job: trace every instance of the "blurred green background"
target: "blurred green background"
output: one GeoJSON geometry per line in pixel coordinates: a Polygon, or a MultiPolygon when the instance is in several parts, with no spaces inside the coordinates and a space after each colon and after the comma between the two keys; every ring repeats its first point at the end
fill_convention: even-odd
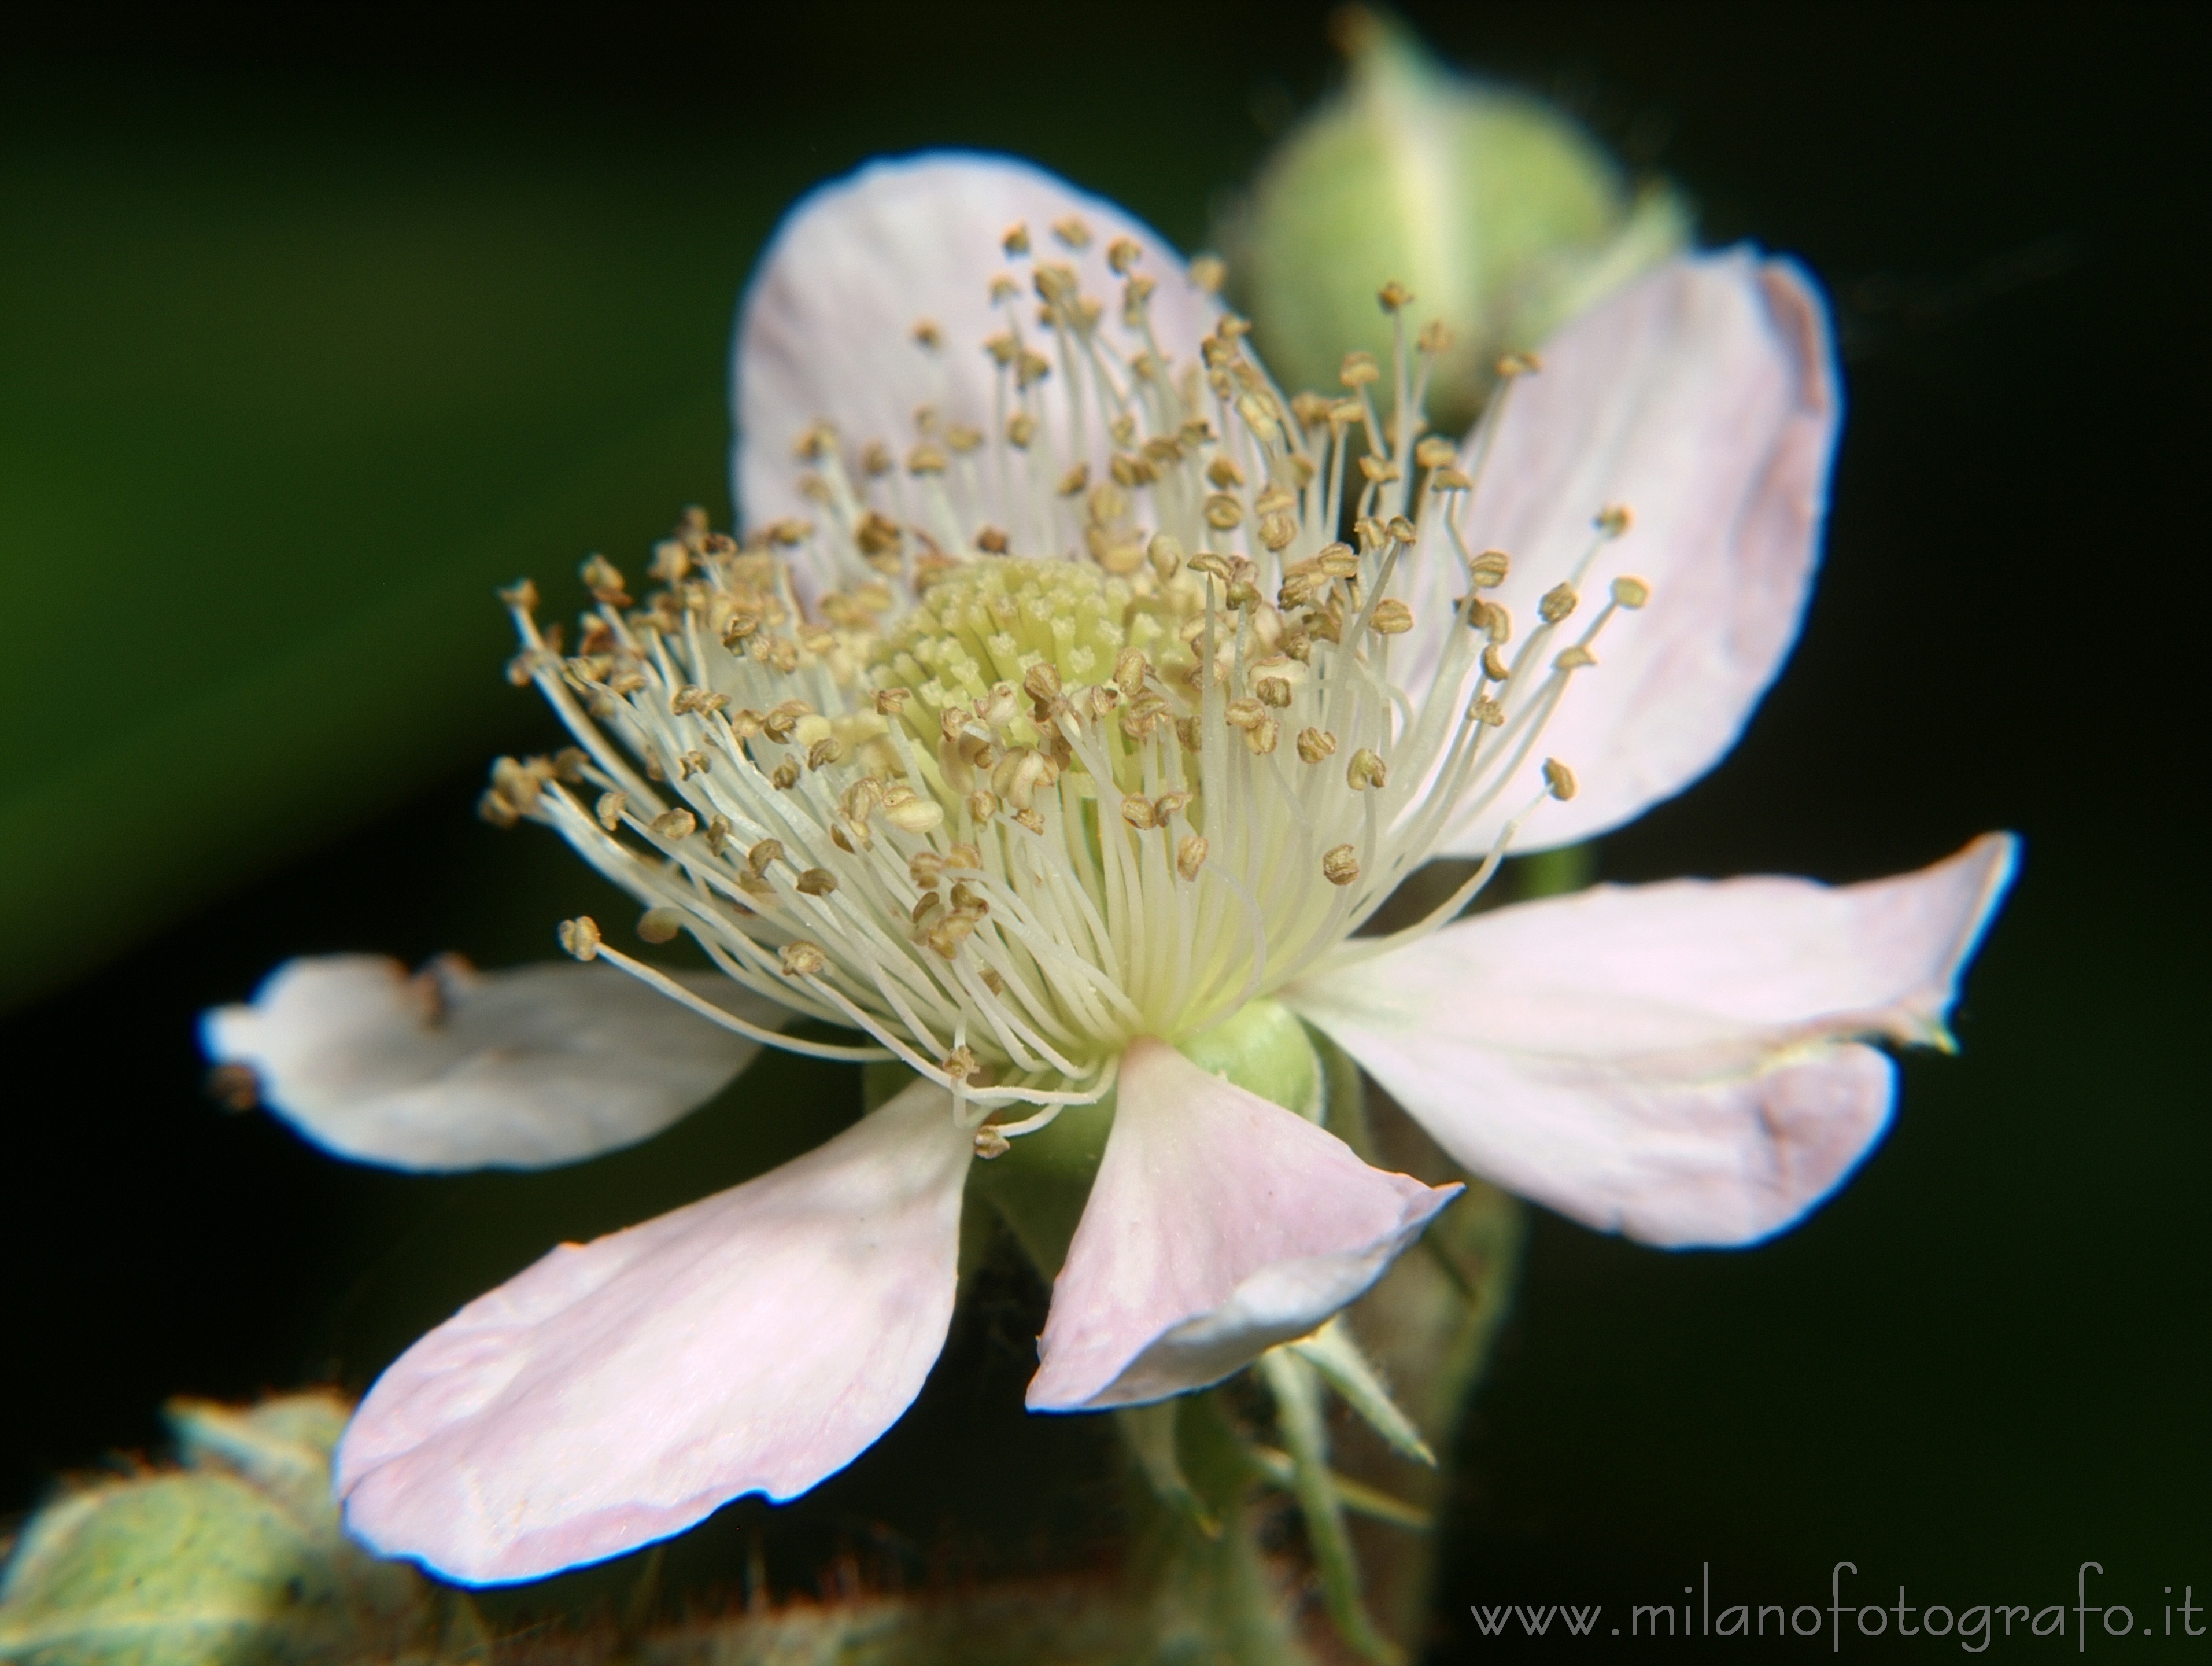
{"type": "MultiPolygon", "coordinates": [[[[847,1111],[848,1078],[787,1062],[647,1148],[567,1174],[433,1182],[343,1168],[200,1097],[191,1018],[300,951],[459,949],[494,964],[551,952],[551,921],[601,899],[547,838],[492,833],[469,815],[485,758],[546,734],[532,700],[507,688],[494,585],[532,571],[563,608],[587,550],[634,559],[685,502],[727,516],[724,352],[737,289],[775,216],[803,189],[878,152],[950,143],[1018,149],[1125,204],[1188,250],[1285,124],[1334,73],[1321,7],[1137,5],[1080,15],[1018,9],[459,13],[337,7],[264,18],[213,7],[12,19],[0,76],[0,942],[9,1081],[0,1246],[10,1292],[0,1412],[0,1511],[28,1506],[58,1472],[156,1438],[154,1409],[172,1391],[234,1395],[327,1374],[357,1387],[416,1332],[556,1238],[615,1226],[802,1147],[847,1111]]],[[[1926,862],[1991,825],[2027,833],[2026,876],[1968,990],[1962,1059],[1911,1061],[1899,1128],[1846,1194],[1797,1233],[1749,1255],[1662,1255],[1540,1219],[1519,1310],[1465,1441],[1437,1657],[1457,1657],[1467,1602],[1663,1602],[1705,1562],[1746,1601],[1822,1602],[1833,1560],[1920,1600],[2058,1602],[2086,1557],[2143,1614],[2160,1585],[2212,1587],[2206,1400],[2208,1105],[2196,1045],[2204,1004],[2201,675],[2161,629],[2194,628],[2203,362],[2198,137],[2180,16],[2123,10],[1410,6],[1442,51],[1566,100],[1638,166],[1663,167],[1695,200],[1708,241],[1751,236],[1802,256],[1832,289],[1847,340],[1850,409],[1826,573],[1797,658],[1735,757],[1711,779],[1602,848],[1607,878],[1782,870],[1845,880],[1926,862]]],[[[1027,1290],[979,1303],[913,1424],[770,1531],[790,1584],[838,1543],[916,1569],[1078,1536],[1097,1498],[1026,1496],[1023,1469],[1095,1438],[1088,1425],[1019,1419],[1027,1290]]],[[[700,1560],[738,1554],[726,1517],[700,1560]]]]}

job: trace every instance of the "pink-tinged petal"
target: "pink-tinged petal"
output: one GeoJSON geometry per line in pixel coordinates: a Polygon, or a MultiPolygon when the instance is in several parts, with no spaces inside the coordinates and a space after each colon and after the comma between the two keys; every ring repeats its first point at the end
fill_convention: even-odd
{"type": "Polygon", "coordinates": [[[371,1389],[339,1448],[336,1479],[350,1532],[381,1554],[414,1559],[446,1578],[482,1584],[527,1579],[617,1554],[685,1529],[742,1493],[788,1499],[848,1464],[911,1404],[943,1345],[953,1305],[962,1189],[974,1148],[943,1091],[919,1083],[832,1140],[771,1173],[643,1225],[579,1246],[562,1245],[419,1341],[371,1389]]]}
{"type": "MultiPolygon", "coordinates": [[[[881,441],[902,462],[917,441],[916,408],[932,406],[942,420],[994,435],[1005,422],[995,370],[981,344],[1006,329],[1009,313],[988,295],[994,277],[1011,274],[1022,290],[1012,310],[1031,344],[1053,357],[1053,370],[1040,388],[1053,432],[1064,435],[1068,378],[1048,332],[1036,331],[1030,274],[1038,261],[1064,262],[1076,267],[1084,291],[1105,303],[1100,333],[1126,360],[1143,349],[1143,337],[1121,322],[1122,279],[1109,270],[1106,251],[1119,238],[1133,239],[1144,251],[1138,270],[1157,281],[1149,307],[1158,347],[1178,363],[1192,363],[1219,309],[1191,283],[1172,245],[1121,209],[1023,161],[978,153],[938,152],[877,162],[816,191],[792,210],[773,237],[743,298],[732,356],[733,482],[744,525],[755,529],[787,516],[818,520],[822,511],[801,495],[793,441],[819,419],[836,426],[850,464],[866,443],[881,441]],[[1016,223],[1028,226],[1032,255],[1010,259],[1000,240],[1016,223]],[[1072,251],[1050,229],[1073,216],[1085,222],[1090,240],[1072,251]],[[933,350],[915,338],[921,320],[936,325],[942,344],[933,350]]],[[[977,520],[1020,531],[1024,518],[999,497],[996,470],[981,470],[977,520]]],[[[1102,475],[1109,455],[1095,398],[1086,398],[1086,453],[1094,475],[1102,475]]],[[[803,574],[815,585],[834,575],[803,574]]]]}
{"type": "Polygon", "coordinates": [[[1879,1138],[1888,1119],[1893,1075],[1886,1058],[1855,1038],[1948,1045],[1944,1024],[1961,974],[2012,879],[2017,841],[1992,834],[1926,871],[1844,888],[1778,877],[1598,889],[1476,916],[1408,946],[1301,982],[1280,997],[1352,1054],[1464,1165],[1589,1225],[1665,1245],[1746,1243],[1790,1226],[1832,1191],[1879,1138]]]}
{"type": "MultiPolygon", "coordinates": [[[[1583,601],[1540,657],[1543,666],[1597,613],[1615,576],[1633,575],[1650,586],[1648,606],[1610,621],[1592,648],[1598,664],[1578,673],[1517,778],[1455,829],[1444,848],[1458,854],[1486,852],[1504,820],[1541,791],[1540,759],[1556,756],[1576,771],[1582,788],[1572,802],[1544,805],[1517,841],[1523,850],[1578,842],[1628,821],[1701,776],[1729,750],[1796,638],[1817,561],[1841,401],[1825,306],[1800,268],[1741,248],[1669,262],[1570,324],[1543,348],[1541,370],[1517,379],[1462,458],[1480,477],[1462,526],[1469,550],[1503,549],[1511,559],[1510,579],[1493,593],[1514,621],[1509,657],[1539,626],[1538,599],[1571,575],[1593,546],[1596,514],[1622,505],[1632,516],[1626,533],[1600,549],[1578,587],[1583,601]]],[[[1416,617],[1443,620],[1465,582],[1456,558],[1432,535],[1420,556],[1416,617]]],[[[1418,657],[1434,659],[1433,636],[1418,657]]]]}
{"type": "Polygon", "coordinates": [[[1027,1403],[1033,1410],[1070,1411],[1145,1403],[1218,1382],[1274,1345],[1307,1334],[1364,1292],[1461,1187],[1437,1187],[1367,1166],[1343,1142],[1295,1114],[1205,1072],[1167,1044],[1147,1037],[1133,1044],[1123,1057],[1114,1124],[1098,1173],[1055,1289],[1027,1403]]]}
{"type": "MultiPolygon", "coordinates": [[[[659,1132],[712,1097],[751,1061],[758,1048],[611,967],[556,961],[484,974],[449,956],[410,976],[398,961],[373,955],[337,955],[291,960],[265,979],[251,1003],[210,1010],[201,1019],[202,1044],[212,1061],[252,1070],[260,1101],[315,1144],[351,1159],[421,1171],[558,1166],[638,1142],[659,1132]]],[[[790,1015],[726,979],[714,978],[702,993],[757,1024],[774,1026],[790,1015]]]]}

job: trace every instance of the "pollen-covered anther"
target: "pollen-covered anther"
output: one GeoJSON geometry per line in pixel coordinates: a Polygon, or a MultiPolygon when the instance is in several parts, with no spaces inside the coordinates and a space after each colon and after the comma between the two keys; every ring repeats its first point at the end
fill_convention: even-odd
{"type": "Polygon", "coordinates": [[[1502,684],[1509,680],[1511,672],[1497,644],[1493,642],[1485,645],[1480,660],[1483,676],[1491,682],[1502,684]]]}
{"type": "Polygon", "coordinates": [[[803,894],[817,897],[825,897],[833,893],[837,888],[838,882],[835,874],[825,869],[817,867],[805,870],[800,873],[796,883],[797,888],[803,894]]]}
{"type": "Polygon", "coordinates": [[[628,802],[627,796],[619,791],[608,791],[599,795],[594,808],[595,818],[602,827],[611,832],[617,830],[622,824],[623,812],[628,802]]]}
{"type": "Polygon", "coordinates": [[[1120,813],[1123,821],[1132,827],[1142,830],[1149,830],[1158,825],[1157,812],[1152,800],[1140,794],[1127,794],[1121,800],[1120,813]]]}
{"type": "Polygon", "coordinates": [[[594,920],[586,915],[562,921],[556,930],[561,948],[580,961],[588,962],[596,958],[601,939],[600,931],[594,920]]]}
{"type": "Polygon", "coordinates": [[[1470,584],[1476,589],[1495,588],[1504,582],[1510,573],[1510,559],[1505,550],[1487,548],[1468,563],[1470,584]]]}
{"type": "Polygon", "coordinates": [[[1571,584],[1563,582],[1544,593],[1538,604],[1539,615],[1547,624],[1557,623],[1571,614],[1578,604],[1579,597],[1571,584]]]}
{"type": "Polygon", "coordinates": [[[1577,782],[1571,769],[1557,759],[1547,758],[1542,766],[1542,771],[1548,790],[1553,797],[1560,801],[1571,800],[1577,790],[1577,782]]]}
{"type": "Polygon", "coordinates": [[[779,957],[782,970],[786,976],[796,978],[810,977],[822,971],[827,964],[828,957],[821,946],[805,939],[798,939],[780,947],[779,957]]]}
{"type": "Polygon", "coordinates": [[[1411,608],[1402,600],[1394,598],[1377,602],[1370,620],[1370,629],[1378,635],[1403,635],[1412,630],[1414,620],[1411,608]]]}
{"type": "Polygon", "coordinates": [[[1360,867],[1355,846],[1346,842],[1332,848],[1323,854],[1321,861],[1322,872],[1329,883],[1340,886],[1350,885],[1359,878],[1360,867]]]}
{"type": "Polygon", "coordinates": [[[1379,790],[1387,784],[1388,769],[1384,761],[1372,748],[1362,747],[1355,751],[1347,767],[1346,778],[1348,786],[1355,791],[1371,787],[1379,790]]]}
{"type": "Polygon", "coordinates": [[[1297,738],[1296,749],[1301,759],[1310,764],[1318,763],[1331,757],[1336,751],[1338,743],[1334,734],[1323,730],[1310,727],[1302,729],[1297,738]]]}
{"type": "Polygon", "coordinates": [[[674,808],[655,816],[649,824],[655,834],[672,842],[688,838],[697,828],[696,818],[688,809],[674,808]]]}
{"type": "Polygon", "coordinates": [[[580,569],[580,575],[597,601],[607,605],[623,607],[629,605],[631,601],[623,575],[604,556],[593,554],[584,562],[580,569]]]}
{"type": "Polygon", "coordinates": [[[1293,694],[1291,684],[1286,678],[1278,676],[1264,676],[1255,679],[1255,694],[1262,704],[1279,710],[1287,708],[1291,702],[1293,694]]]}
{"type": "Polygon", "coordinates": [[[796,786],[800,779],[802,772],[801,765],[795,757],[787,754],[776,765],[769,775],[772,785],[780,790],[789,790],[796,786]]]}
{"type": "Polygon", "coordinates": [[[1297,520],[1288,514],[1277,512],[1261,515],[1259,524],[1259,536],[1263,545],[1272,552],[1279,552],[1289,546],[1297,537],[1299,528],[1297,520]]]}
{"type": "Polygon", "coordinates": [[[1504,709],[1498,702],[1491,698],[1479,696],[1470,702],[1466,714],[1468,721],[1492,727],[1501,727],[1506,721],[1504,709]]]}
{"type": "Polygon", "coordinates": [[[902,832],[917,835],[930,832],[943,824],[944,809],[935,800],[915,793],[909,788],[897,787],[887,792],[883,812],[886,820],[902,832]],[[890,792],[907,794],[893,803],[890,792]]]}
{"type": "Polygon", "coordinates": [[[1633,517],[1631,508],[1626,505],[1613,505],[1603,508],[1593,520],[1593,526],[1609,538],[1618,538],[1624,535],[1632,524],[1633,517]]]}
{"type": "MultiPolygon", "coordinates": [[[[1005,1155],[1011,1148],[1011,1141],[996,1127],[987,1125],[975,1130],[973,1137],[975,1154],[979,1160],[991,1161],[1005,1155]]],[[[995,976],[987,970],[984,974],[987,982],[995,976]]]]}
{"type": "Polygon", "coordinates": [[[683,915],[672,907],[660,906],[646,910],[641,916],[635,927],[636,933],[644,941],[657,945],[672,941],[681,933],[683,915]]]}
{"type": "Polygon", "coordinates": [[[1650,588],[1645,581],[1633,576],[1623,575],[1614,579],[1611,585],[1611,594],[1614,602],[1623,609],[1632,611],[1642,608],[1650,600],[1650,588]]]}
{"type": "Polygon", "coordinates": [[[1208,842],[1201,835],[1191,834],[1182,838],[1178,844],[1176,854],[1176,867],[1179,874],[1185,881],[1194,881],[1206,861],[1209,848],[1208,842]]]}

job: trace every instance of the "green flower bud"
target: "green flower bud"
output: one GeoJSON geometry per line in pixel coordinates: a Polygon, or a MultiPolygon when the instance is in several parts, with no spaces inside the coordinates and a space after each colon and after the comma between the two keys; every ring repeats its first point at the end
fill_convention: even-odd
{"type": "Polygon", "coordinates": [[[1389,363],[1391,322],[1376,302],[1379,290],[1393,282],[1413,292],[1407,322],[1442,321],[1454,339],[1436,365],[1428,408],[1437,428],[1455,432],[1470,423],[1494,383],[1500,356],[1534,347],[1556,325],[1686,244],[1692,229],[1686,204],[1663,182],[1632,188],[1625,171],[1580,125],[1542,99],[1454,73],[1396,19],[1355,9],[1344,15],[1338,36],[1350,62],[1350,83],[1296,126],[1266,161],[1249,198],[1218,230],[1234,295],[1253,320],[1261,352],[1289,387],[1335,391],[1342,355],[1363,348],[1389,363]]]}

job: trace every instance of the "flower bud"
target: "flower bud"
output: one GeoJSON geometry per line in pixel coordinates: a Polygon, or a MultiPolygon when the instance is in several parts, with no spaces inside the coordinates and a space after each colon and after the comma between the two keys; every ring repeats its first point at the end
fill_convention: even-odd
{"type": "Polygon", "coordinates": [[[1687,206],[1663,181],[1633,188],[1623,167],[1572,118],[1536,96],[1458,74],[1436,58],[1402,22],[1354,7],[1342,13],[1337,39],[1349,62],[1349,84],[1292,128],[1264,165],[1248,199],[1218,231],[1233,295],[1252,319],[1261,351],[1287,388],[1333,388],[1346,347],[1365,349],[1389,364],[1393,322],[1378,295],[1412,292],[1404,313],[1409,351],[1422,325],[1440,323],[1449,340],[1437,360],[1429,401],[1432,420],[1448,433],[1468,427],[1493,385],[1501,355],[1533,347],[1565,319],[1689,242],[1687,206]]]}

